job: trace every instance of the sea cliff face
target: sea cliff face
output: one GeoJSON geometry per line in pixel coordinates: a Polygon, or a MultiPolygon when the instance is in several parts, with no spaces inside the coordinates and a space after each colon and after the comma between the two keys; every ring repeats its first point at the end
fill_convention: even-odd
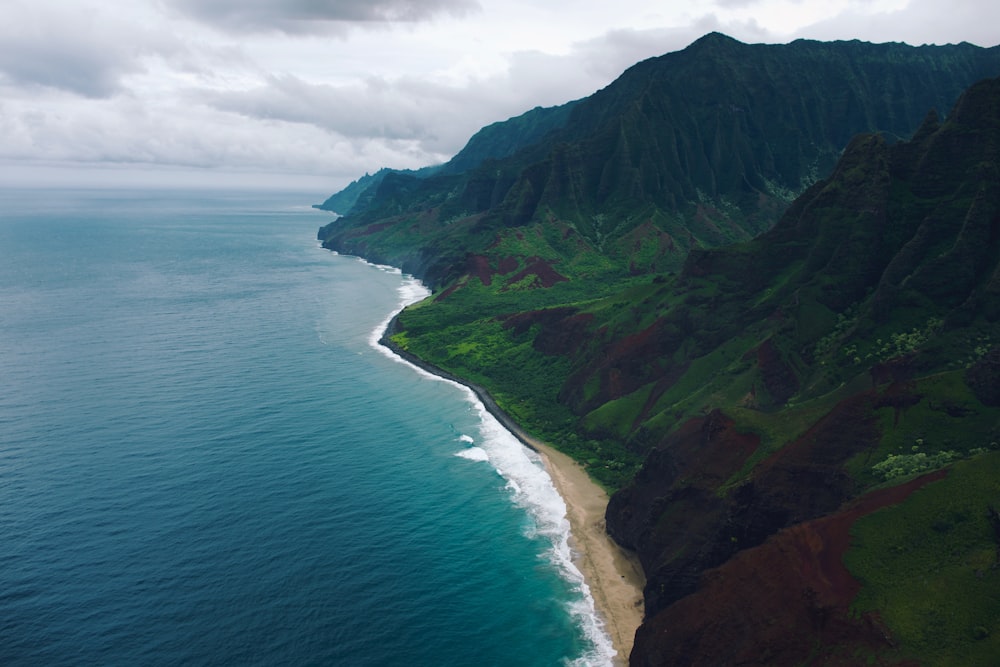
{"type": "MultiPolygon", "coordinates": [[[[999,381],[992,342],[954,356],[962,340],[996,341],[1000,235],[1000,180],[996,179],[1000,142],[1000,78],[970,88],[942,126],[931,118],[913,141],[889,146],[877,136],[854,139],[832,176],[799,199],[778,225],[748,248],[724,249],[690,258],[685,274],[711,276],[753,265],[765,293],[786,292],[760,315],[787,326],[771,326],[767,352],[748,350],[766,388],[774,374],[764,369],[782,355],[781,381],[805,399],[810,387],[822,385],[823,365],[839,363],[805,339],[794,315],[808,299],[856,313],[850,326],[830,329],[860,376],[796,406],[786,403],[767,407],[768,422],[802,418],[796,430],[775,438],[746,419],[747,401],[683,422],[656,445],[632,483],[612,497],[607,514],[609,533],[639,554],[647,575],[647,621],[637,638],[633,664],[735,664],[768,655],[767,664],[849,664],[861,656],[894,662],[921,658],[920,644],[898,623],[906,608],[855,605],[862,583],[875,591],[889,584],[865,579],[867,564],[849,568],[854,522],[884,506],[908,502],[911,492],[946,478],[946,463],[960,460],[996,471],[998,419],[993,392],[999,381]],[[928,329],[904,331],[888,346],[876,332],[914,320],[932,322],[928,329]],[[800,263],[802,267],[776,287],[774,278],[800,263]],[[769,258],[781,256],[781,265],[768,269],[769,258]],[[727,262],[729,254],[743,253],[742,262],[727,262]]],[[[937,568],[961,553],[959,571],[976,577],[971,553],[996,553],[998,537],[988,524],[997,486],[989,484],[964,490],[968,507],[957,515],[977,536],[967,543],[945,539],[929,557],[937,568]]],[[[974,642],[970,634],[939,637],[946,650],[987,656],[992,647],[985,636],[974,642]]],[[[985,560],[979,602],[951,599],[945,608],[977,606],[999,586],[994,554],[985,560]]],[[[954,529],[929,518],[907,525],[907,542],[954,529]]],[[[901,597],[913,596],[920,585],[914,581],[897,589],[901,597]]],[[[737,292],[725,296],[750,306],[754,298],[737,292]]],[[[923,633],[934,633],[930,619],[913,621],[923,633]]]]}
{"type": "Polygon", "coordinates": [[[985,664],[1000,651],[1000,579],[997,564],[1000,445],[1000,78],[1000,57],[998,49],[802,42],[776,47],[746,45],[712,34],[682,52],[638,64],[613,85],[574,106],[565,125],[514,155],[447,178],[386,178],[367,207],[319,231],[327,246],[405,267],[436,286],[434,297],[401,313],[390,336],[395,347],[483,387],[518,425],[573,456],[614,493],[607,511],[608,533],[638,554],[646,574],[646,620],[637,636],[631,664],[985,664]]]}

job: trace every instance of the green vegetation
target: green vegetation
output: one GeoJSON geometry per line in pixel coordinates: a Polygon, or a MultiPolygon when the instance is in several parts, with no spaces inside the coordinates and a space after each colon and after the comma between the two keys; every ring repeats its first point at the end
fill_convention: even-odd
{"type": "Polygon", "coordinates": [[[916,449],[920,446],[915,445],[914,454],[891,454],[884,460],[871,467],[873,473],[885,480],[909,476],[934,470],[941,468],[954,459],[958,457],[958,453],[951,450],[937,452],[929,455],[916,449]]]}
{"type": "MultiPolygon", "coordinates": [[[[549,243],[563,258],[576,258],[582,245],[621,268],[635,272],[679,271],[689,251],[745,241],[771,227],[793,199],[832,168],[853,135],[865,131],[903,138],[919,127],[929,109],[948,109],[965,86],[997,72],[1000,50],[966,46],[916,48],[898,44],[796,42],[785,46],[749,45],[712,33],[684,50],[635,64],[610,86],[583,100],[551,109],[537,109],[481,130],[455,158],[434,172],[392,172],[350,188],[350,215],[326,227],[319,236],[329,247],[397,264],[438,286],[458,278],[467,253],[487,254],[498,235],[539,224],[552,233],[549,243]],[[870,95],[872,90],[892,90],[892,95],[870,95]]],[[[864,183],[865,170],[856,168],[828,186],[829,193],[864,183]]],[[[913,192],[915,206],[934,198],[913,192]]]]}
{"type": "MultiPolygon", "coordinates": [[[[1000,49],[800,42],[782,47],[746,45],[712,34],[682,52],[638,64],[607,88],[546,120],[537,115],[480,137],[508,155],[424,177],[389,172],[352,214],[320,230],[325,246],[400,266],[433,286],[434,296],[401,312],[392,341],[429,363],[483,386],[525,430],[572,455],[613,494],[606,525],[617,541],[636,550],[648,577],[646,610],[652,623],[676,601],[696,593],[704,570],[728,567],[732,554],[753,549],[785,528],[838,512],[861,494],[901,484],[935,469],[950,472],[896,507],[880,510],[858,522],[847,564],[863,584],[853,613],[879,612],[902,654],[937,664],[979,664],[998,653],[997,527],[986,512],[999,504],[1000,342],[1000,176],[1000,78],[974,85],[941,124],[932,114],[909,143],[885,139],[910,134],[931,107],[947,108],[962,87],[1000,67],[1000,49]]],[[[740,596],[751,606],[770,595],[744,576],[740,596]]],[[[843,641],[851,655],[867,655],[865,632],[843,641]]],[[[845,611],[845,604],[813,609],[820,619],[845,611]]],[[[787,664],[819,659],[818,646],[787,664]]],[[[637,655],[654,655],[658,648],[637,643],[637,655]]]]}
{"type": "MultiPolygon", "coordinates": [[[[439,300],[427,300],[404,311],[398,319],[403,331],[393,336],[394,343],[439,367],[485,387],[500,407],[531,433],[583,462],[596,480],[613,490],[630,480],[641,460],[636,454],[625,449],[621,439],[596,439],[576,429],[576,416],[557,399],[571,372],[571,363],[565,356],[538,351],[532,344],[540,331],[540,325],[529,326],[523,331],[507,324],[512,314],[543,309],[554,304],[584,304],[592,302],[590,290],[582,290],[578,281],[560,283],[546,290],[503,291],[495,285],[487,287],[477,280],[470,280],[466,286],[439,300]]],[[[619,288],[636,280],[626,278],[615,285],[619,288]]]]}
{"type": "Polygon", "coordinates": [[[996,442],[1000,439],[1000,411],[981,404],[966,385],[961,370],[932,375],[915,382],[897,404],[880,408],[877,412],[880,423],[881,440],[876,448],[859,454],[845,466],[865,486],[904,478],[943,467],[952,461],[997,448],[996,442]]]}
{"type": "Polygon", "coordinates": [[[1000,535],[990,520],[991,508],[1000,502],[1000,452],[988,452],[954,464],[945,479],[928,484],[899,505],[882,509],[858,521],[852,530],[853,545],[845,557],[845,564],[863,585],[853,608],[856,613],[876,611],[899,643],[903,654],[923,664],[960,667],[993,664],[1000,653],[1000,565],[998,555],[1000,535]]]}

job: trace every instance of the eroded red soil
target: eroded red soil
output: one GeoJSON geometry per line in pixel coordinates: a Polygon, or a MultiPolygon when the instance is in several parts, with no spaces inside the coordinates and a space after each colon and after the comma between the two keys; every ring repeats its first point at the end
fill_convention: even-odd
{"type": "Polygon", "coordinates": [[[863,664],[868,656],[876,655],[876,665],[905,665],[893,656],[893,640],[876,615],[851,616],[848,610],[860,587],[843,564],[843,556],[850,545],[850,527],[860,518],[880,508],[899,503],[917,489],[944,476],[946,471],[937,471],[895,487],[872,492],[846,505],[838,513],[784,529],[760,546],[740,552],[722,566],[705,572],[699,590],[671,605],[644,626],[637,635],[635,656],[647,656],[639,665],[845,665],[863,664]]]}

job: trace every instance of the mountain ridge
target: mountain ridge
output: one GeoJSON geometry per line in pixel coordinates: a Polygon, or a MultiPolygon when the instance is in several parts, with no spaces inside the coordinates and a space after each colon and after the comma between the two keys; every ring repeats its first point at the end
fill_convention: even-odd
{"type": "Polygon", "coordinates": [[[860,131],[885,131],[894,136],[910,136],[930,108],[950,108],[962,88],[1000,70],[1000,48],[876,45],[859,42],[797,42],[787,45],[748,45],[715,33],[682,50],[637,63],[608,86],[560,111],[566,121],[508,156],[460,173],[446,173],[418,180],[401,176],[374,196],[368,206],[324,228],[320,239],[333,249],[383,257],[437,286],[461,276],[467,250],[485,255],[496,236],[514,228],[557,222],[570,230],[572,243],[548,243],[556,254],[576,253],[578,240],[591,251],[634,273],[678,270],[691,248],[712,247],[750,238],[771,226],[791,200],[830,168],[851,136],[860,131]],[[452,236],[458,229],[464,238],[461,248],[453,248],[452,236]],[[420,234],[407,233],[415,225],[420,234]]]}
{"type": "Polygon", "coordinates": [[[536,107],[518,116],[486,126],[475,133],[458,153],[445,163],[414,170],[405,170],[382,168],[372,175],[367,174],[314,207],[344,215],[350,214],[359,203],[361,208],[369,207],[378,194],[378,188],[385,176],[393,174],[418,178],[427,178],[434,175],[460,174],[476,167],[488,160],[502,159],[536,142],[565,123],[575,101],[553,107],[536,107]]]}
{"type": "MultiPolygon", "coordinates": [[[[764,333],[755,353],[759,393],[779,398],[779,405],[751,407],[775,414],[792,411],[791,400],[826,403],[817,421],[808,418],[777,450],[754,438],[737,414],[748,409],[738,401],[705,417],[684,421],[655,446],[631,485],[613,496],[608,508],[608,531],[623,545],[636,549],[647,573],[647,622],[638,635],[632,664],[728,664],[738,656],[770,654],[770,664],[799,664],[813,654],[812,664],[842,664],[844,646],[900,661],[911,658],[892,641],[873,641],[872,626],[851,625],[849,610],[855,598],[828,591],[816,644],[794,647],[802,639],[794,633],[747,635],[723,648],[716,640],[718,608],[696,598],[721,594],[703,579],[706,569],[724,573],[772,558],[781,541],[794,538],[796,527],[844,512],[879,484],[943,467],[957,459],[986,457],[1000,430],[1000,415],[962,386],[962,367],[973,373],[998,349],[997,272],[1000,268],[1000,182],[994,177],[1000,137],[1000,78],[973,84],[938,129],[922,128],[912,142],[890,145],[875,134],[855,138],[831,176],[803,195],[775,227],[744,248],[712,250],[689,258],[685,278],[698,282],[718,271],[744,276],[748,266],[763,268],[763,257],[779,247],[792,265],[801,260],[804,271],[785,279],[786,291],[768,290],[780,268],[724,298],[745,304],[763,290],[767,304],[739,324],[764,333]],[[796,310],[811,310],[818,304],[853,313],[853,326],[827,328],[828,344],[852,359],[839,359],[796,325],[796,310]],[[919,300],[922,329],[896,334],[893,345],[872,345],[883,326],[908,326],[914,298],[919,300]],[[927,224],[938,226],[937,255],[914,252],[913,244],[926,247],[927,224]],[[948,264],[956,252],[972,268],[963,282],[948,264]],[[820,361],[839,366],[840,389],[824,377],[820,361]],[[832,237],[843,237],[851,252],[829,251],[832,237]],[[726,261],[740,250],[751,254],[743,263],[726,261]],[[982,346],[977,360],[969,340],[992,341],[982,346]],[[773,389],[791,382],[794,386],[784,394],[773,389]],[[866,235],[851,239],[851,232],[866,228],[866,235]],[[743,451],[739,459],[718,449],[743,451]],[[914,433],[913,445],[898,442],[914,433]],[[885,284],[900,288],[886,294],[885,284]]],[[[746,579],[725,594],[727,614],[751,615],[778,597],[802,599],[804,589],[827,590],[806,576],[780,584],[769,578],[768,589],[746,579]]],[[[982,527],[977,548],[995,547],[985,512],[962,519],[982,527]]],[[[845,532],[864,515],[853,515],[841,528],[839,553],[849,550],[845,532]]],[[[809,619],[811,601],[783,613],[809,619]]],[[[773,606],[766,609],[778,623],[797,623],[773,606]]],[[[902,629],[892,621],[875,625],[884,636],[902,629]]],[[[992,502],[988,487],[977,491],[983,509],[992,502]]],[[[967,650],[960,637],[947,637],[953,648],[967,650]]],[[[994,365],[989,378],[984,385],[997,386],[994,365]]],[[[906,503],[909,492],[896,496],[892,504],[906,503]]],[[[880,611],[898,619],[899,608],[880,611]]]]}
{"type": "MultiPolygon", "coordinates": [[[[574,105],[568,125],[513,156],[458,174],[419,180],[402,177],[385,180],[372,207],[320,231],[326,245],[415,270],[436,288],[432,297],[400,313],[389,336],[394,347],[485,388],[503,411],[528,432],[572,455],[613,494],[607,510],[608,534],[638,555],[646,575],[646,619],[636,636],[632,665],[700,664],[974,664],[1000,652],[999,564],[1000,519],[992,519],[1000,497],[1000,178],[1000,63],[992,63],[993,76],[963,83],[952,101],[923,108],[883,97],[882,111],[912,120],[907,131],[850,133],[826,176],[814,178],[795,141],[757,153],[750,137],[764,142],[782,123],[756,133],[726,132],[752,116],[847,133],[807,107],[778,113],[773,97],[777,79],[764,77],[673,110],[640,77],[676,60],[689,69],[668,74],[717,81],[720,68],[764,67],[769,59],[726,56],[747,46],[718,34],[688,47],[717,59],[671,54],[637,64],[627,78],[574,105]],[[653,214],[628,228],[618,216],[573,218],[603,196],[644,206],[648,197],[682,196],[696,181],[677,182],[670,160],[651,168],[655,150],[688,145],[707,162],[706,177],[742,188],[750,164],[787,164],[803,190],[780,206],[751,182],[744,205],[707,195],[672,212],[671,227],[653,214]],[[960,621],[945,623],[925,608],[924,597],[960,621]],[[692,219],[719,242],[706,241],[684,226],[692,219]],[[751,236],[746,209],[759,213],[762,229],[751,236]],[[776,561],[785,569],[767,575],[754,578],[776,561]],[[856,530],[867,536],[860,546],[849,540],[856,530]],[[575,131],[587,136],[576,144],[565,139],[575,131]],[[735,170],[725,157],[745,155],[735,170]],[[575,125],[573,118],[590,115],[590,125],[575,125]],[[667,125],[644,121],[681,116],[667,125]]],[[[801,44],[796,47],[847,79],[864,54],[922,54],[903,74],[883,61],[836,102],[864,117],[871,80],[927,91],[924,55],[946,54],[936,71],[967,70],[966,54],[996,58],[995,49],[801,44]]],[[[759,45],[775,67],[788,67],[784,51],[759,45]]],[[[793,87],[781,99],[793,102],[806,91],[793,87]]]]}

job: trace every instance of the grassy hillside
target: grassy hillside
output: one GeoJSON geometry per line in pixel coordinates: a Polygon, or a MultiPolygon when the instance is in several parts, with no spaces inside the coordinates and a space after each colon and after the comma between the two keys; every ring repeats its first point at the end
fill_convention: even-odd
{"type": "MultiPolygon", "coordinates": [[[[747,243],[692,253],[679,273],[635,276],[585,248],[576,255],[561,254],[551,241],[565,233],[556,226],[525,227],[495,238],[498,260],[470,254],[463,278],[401,315],[394,344],[487,387],[502,407],[530,430],[580,459],[595,478],[617,492],[608,509],[608,530],[622,544],[636,550],[646,571],[648,628],[684,627],[683,641],[710,631],[718,617],[676,606],[689,596],[716,595],[700,585],[706,569],[745,567],[772,551],[783,530],[844,513],[842,537],[860,515],[844,509],[856,499],[965,461],[989,462],[1000,438],[1000,179],[1000,78],[974,85],[942,123],[932,114],[910,142],[891,143],[877,134],[855,137],[830,176],[807,189],[772,230],[747,243]]],[[[847,563],[864,584],[856,597],[830,593],[828,617],[840,623],[811,664],[851,664],[845,656],[917,656],[927,650],[926,620],[913,620],[895,606],[912,594],[870,569],[899,556],[892,542],[867,540],[867,553],[847,551],[847,563]],[[878,610],[891,644],[875,643],[851,618],[878,610]]],[[[975,521],[979,541],[962,553],[987,573],[995,561],[980,563],[991,539],[986,510],[999,503],[990,488],[970,484],[962,521],[975,521]]],[[[635,664],[684,664],[691,655],[670,653],[677,662],[641,662],[662,649],[663,637],[647,628],[636,643],[635,664]]],[[[743,651],[776,651],[791,665],[810,658],[781,636],[766,646],[747,638],[743,651]]],[[[990,643],[954,636],[943,644],[941,656],[975,655],[990,643]]],[[[940,551],[923,533],[950,532],[930,519],[906,523],[910,538],[940,551]]],[[[747,597],[724,602],[745,610],[762,592],[751,582],[726,594],[747,597]]],[[[975,623],[968,632],[992,637],[993,626],[975,623]]],[[[803,592],[817,582],[792,580],[803,592]]],[[[900,496],[900,512],[912,501],[900,496]]]]}
{"type": "Polygon", "coordinates": [[[574,106],[565,127],[523,151],[464,173],[417,179],[387,174],[368,208],[320,231],[327,246],[398,265],[429,280],[435,295],[398,316],[391,344],[486,388],[520,425],[578,459],[613,495],[606,514],[609,534],[637,553],[647,576],[646,613],[630,662],[636,665],[710,664],[829,665],[882,664],[987,664],[995,649],[1000,529],[994,470],[1000,434],[1000,81],[991,77],[969,87],[945,115],[916,105],[981,67],[1000,72],[997,49],[799,42],[781,47],[749,46],[713,34],[680,53],[639,64],[611,86],[574,106]],[[839,116],[881,131],[852,136],[839,116]],[[902,142],[882,123],[912,124],[902,142]]]}

